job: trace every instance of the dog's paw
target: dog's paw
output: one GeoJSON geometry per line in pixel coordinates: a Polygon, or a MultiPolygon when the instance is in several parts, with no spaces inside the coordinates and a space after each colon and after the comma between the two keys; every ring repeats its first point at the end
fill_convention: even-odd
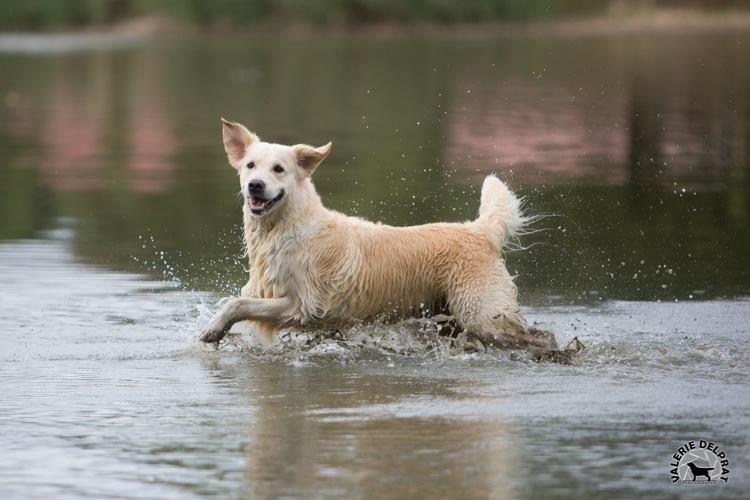
{"type": "Polygon", "coordinates": [[[584,344],[576,337],[568,343],[565,348],[561,350],[556,348],[550,349],[538,348],[530,350],[534,360],[542,362],[548,362],[564,364],[573,364],[579,359],[580,355],[585,349],[584,344]]]}
{"type": "Polygon", "coordinates": [[[217,343],[223,339],[227,332],[227,329],[213,328],[209,327],[202,331],[199,338],[201,342],[208,343],[217,343]]]}
{"type": "Polygon", "coordinates": [[[585,345],[577,338],[579,337],[574,337],[566,346],[564,349],[565,352],[570,352],[573,356],[579,354],[585,350],[585,345]]]}

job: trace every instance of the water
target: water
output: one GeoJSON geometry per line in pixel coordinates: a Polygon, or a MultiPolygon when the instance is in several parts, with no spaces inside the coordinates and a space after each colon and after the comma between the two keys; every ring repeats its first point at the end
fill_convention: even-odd
{"type": "Polygon", "coordinates": [[[248,36],[159,39],[89,50],[79,40],[72,51],[14,48],[17,39],[0,43],[0,281],[0,392],[0,494],[3,498],[376,497],[632,497],[636,495],[739,498],[749,488],[750,276],[748,265],[750,70],[745,63],[750,34],[738,32],[619,37],[374,37],[336,35],[268,40],[248,36]],[[217,352],[195,340],[219,300],[244,285],[236,180],[225,163],[219,136],[221,115],[247,123],[264,137],[281,142],[334,142],[334,153],[316,173],[316,184],[328,207],[396,224],[473,218],[481,177],[493,169],[527,199],[529,211],[548,215],[509,258],[529,320],[556,332],[562,343],[578,335],[588,348],[574,366],[537,364],[505,352],[465,353],[450,349],[428,324],[365,325],[350,333],[351,342],[328,340],[311,347],[290,338],[268,351],[239,341],[217,352]],[[728,484],[708,487],[671,484],[668,464],[676,448],[691,438],[719,442],[731,460],[728,484]]]}

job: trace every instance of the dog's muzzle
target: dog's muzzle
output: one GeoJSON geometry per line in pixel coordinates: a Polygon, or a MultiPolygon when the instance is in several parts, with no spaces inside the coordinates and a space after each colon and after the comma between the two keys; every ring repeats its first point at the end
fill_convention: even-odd
{"type": "Polygon", "coordinates": [[[253,215],[259,216],[266,213],[277,203],[284,197],[286,191],[282,190],[276,197],[269,199],[260,194],[252,194],[247,198],[247,202],[253,215]]]}

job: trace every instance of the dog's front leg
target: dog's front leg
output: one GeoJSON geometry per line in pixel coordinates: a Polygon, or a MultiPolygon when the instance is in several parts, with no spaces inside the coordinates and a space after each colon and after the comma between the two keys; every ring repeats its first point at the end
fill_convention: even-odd
{"type": "Polygon", "coordinates": [[[290,314],[293,302],[290,298],[284,297],[280,298],[263,299],[253,298],[234,298],[227,301],[220,311],[216,313],[200,336],[200,340],[207,343],[214,343],[220,341],[226,334],[234,323],[246,320],[266,320],[279,321],[290,314]]]}

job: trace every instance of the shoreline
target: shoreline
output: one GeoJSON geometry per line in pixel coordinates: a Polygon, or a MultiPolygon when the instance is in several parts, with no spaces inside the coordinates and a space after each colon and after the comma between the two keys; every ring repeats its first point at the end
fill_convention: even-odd
{"type": "Polygon", "coordinates": [[[27,36],[32,37],[104,34],[144,38],[159,34],[195,34],[257,36],[282,34],[292,36],[332,36],[341,35],[352,36],[399,37],[405,36],[428,37],[441,36],[465,38],[473,38],[513,36],[547,36],[578,37],[715,31],[750,31],[750,10],[733,10],[711,11],[684,8],[680,9],[659,8],[623,14],[614,13],[565,19],[442,24],[432,23],[403,24],[391,22],[367,24],[336,24],[332,25],[284,24],[273,22],[245,25],[218,23],[208,26],[201,26],[152,16],[132,19],[112,25],[94,25],[79,29],[68,29],[33,31],[0,31],[0,36],[27,36]],[[252,27],[252,35],[247,34],[248,25],[252,27]]]}
{"type": "MultiPolygon", "coordinates": [[[[733,10],[708,12],[692,9],[666,9],[662,8],[629,14],[609,14],[565,19],[476,23],[459,23],[445,24],[425,23],[405,24],[391,23],[360,25],[339,25],[331,26],[289,25],[280,27],[283,33],[294,35],[363,35],[389,37],[414,36],[419,37],[443,36],[465,38],[536,36],[578,37],[664,33],[680,33],[696,31],[750,31],[750,10],[733,10]]],[[[189,30],[221,34],[235,34],[242,30],[233,25],[189,30]]],[[[258,33],[279,33],[279,26],[258,26],[258,33]]]]}

